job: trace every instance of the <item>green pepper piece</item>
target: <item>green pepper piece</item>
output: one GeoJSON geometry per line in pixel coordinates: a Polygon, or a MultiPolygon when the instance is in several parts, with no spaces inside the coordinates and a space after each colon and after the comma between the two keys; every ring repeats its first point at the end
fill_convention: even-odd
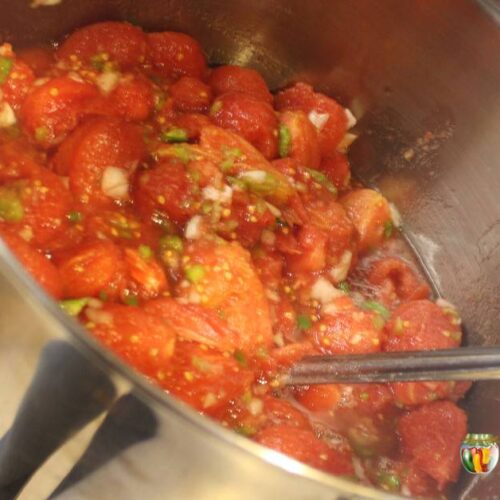
{"type": "Polygon", "coordinates": [[[274,194],[277,190],[279,186],[279,181],[273,174],[262,170],[256,170],[254,171],[249,171],[243,172],[239,175],[239,179],[243,181],[251,192],[259,196],[268,196],[274,194]]]}
{"type": "Polygon", "coordinates": [[[160,138],[163,142],[172,143],[180,143],[188,141],[188,137],[187,133],[184,129],[178,128],[173,128],[169,130],[161,133],[160,138]]]}
{"type": "Polygon", "coordinates": [[[60,307],[68,314],[72,316],[78,316],[89,301],[89,297],[85,297],[81,298],[64,300],[59,302],[60,307]]]}
{"type": "Polygon", "coordinates": [[[160,248],[163,250],[172,250],[176,252],[182,252],[183,248],[183,241],[179,236],[175,235],[165,235],[160,238],[160,248]]]}
{"type": "Polygon", "coordinates": [[[83,217],[82,213],[78,211],[72,211],[67,214],[67,219],[72,223],[77,223],[82,221],[83,217]]]}
{"type": "Polygon", "coordinates": [[[282,159],[288,156],[290,152],[292,137],[289,129],[285,124],[280,124],[279,129],[279,133],[278,137],[279,141],[279,154],[282,159]]]}
{"type": "Polygon", "coordinates": [[[329,192],[335,196],[337,195],[337,189],[333,183],[329,180],[325,174],[319,171],[314,169],[306,168],[306,170],[314,181],[326,188],[329,192]]]}
{"type": "Polygon", "coordinates": [[[384,227],[383,234],[385,238],[390,238],[392,235],[394,230],[394,226],[393,222],[389,220],[384,223],[384,227]]]}
{"type": "Polygon", "coordinates": [[[147,245],[140,244],[138,248],[138,252],[140,256],[143,260],[148,260],[153,256],[153,252],[151,248],[147,245]]]}
{"type": "Polygon", "coordinates": [[[124,297],[123,300],[124,303],[129,306],[136,307],[139,305],[139,300],[137,296],[131,294],[124,297]]]}
{"type": "Polygon", "coordinates": [[[246,367],[247,365],[247,360],[245,355],[243,351],[238,349],[234,352],[234,354],[233,355],[236,360],[242,367],[246,367]]]}
{"type": "Polygon", "coordinates": [[[24,215],[24,208],[20,198],[17,193],[13,190],[6,187],[0,187],[0,218],[8,222],[19,222],[23,219],[24,215]]]}
{"type": "Polygon", "coordinates": [[[199,264],[195,264],[185,268],[185,274],[187,279],[192,283],[196,283],[203,279],[206,273],[205,267],[203,265],[199,264]]]}
{"type": "Polygon", "coordinates": [[[311,328],[312,324],[311,318],[307,315],[299,315],[297,318],[297,327],[301,330],[305,330],[311,328]]]}
{"type": "Polygon", "coordinates": [[[395,473],[380,472],[377,477],[378,484],[383,488],[388,491],[395,492],[399,491],[401,486],[399,477],[395,473]]]}
{"type": "Polygon", "coordinates": [[[2,56],[0,56],[0,84],[1,84],[5,83],[11,71],[13,64],[13,60],[2,56]]]}
{"type": "Polygon", "coordinates": [[[379,314],[385,321],[389,320],[391,315],[389,310],[384,306],[378,302],[376,301],[371,300],[367,300],[361,304],[362,309],[371,310],[379,314]]]}

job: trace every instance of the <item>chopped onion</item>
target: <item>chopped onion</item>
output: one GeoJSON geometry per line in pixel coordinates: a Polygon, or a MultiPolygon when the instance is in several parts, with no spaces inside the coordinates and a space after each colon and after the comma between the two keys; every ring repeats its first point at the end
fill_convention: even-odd
{"type": "Polygon", "coordinates": [[[243,179],[244,180],[248,180],[255,183],[263,183],[265,182],[267,178],[267,174],[265,171],[261,170],[250,170],[252,171],[248,171],[240,173],[239,178],[243,179]]]}
{"type": "Polygon", "coordinates": [[[101,188],[104,194],[114,199],[123,199],[128,195],[129,183],[127,172],[120,168],[109,166],[104,169],[101,181],[101,188]]]}
{"type": "Polygon", "coordinates": [[[100,300],[92,297],[87,300],[87,306],[96,309],[101,309],[103,306],[103,302],[100,300]]]}
{"type": "Polygon", "coordinates": [[[231,187],[227,185],[224,185],[222,190],[217,189],[213,186],[207,186],[202,190],[202,194],[203,198],[207,200],[219,202],[223,204],[229,204],[232,199],[232,195],[233,191],[231,187]]]}
{"type": "Polygon", "coordinates": [[[89,320],[96,324],[104,324],[109,326],[113,325],[113,318],[112,314],[106,311],[99,309],[89,307],[85,310],[85,314],[89,320]]]}
{"type": "Polygon", "coordinates": [[[347,118],[347,128],[348,130],[352,128],[356,125],[357,121],[357,120],[349,108],[344,108],[344,111],[347,118]]]}
{"type": "Polygon", "coordinates": [[[3,104],[0,104],[0,127],[7,127],[11,126],[15,124],[17,120],[14,112],[12,108],[8,103],[4,102],[3,104]]]}
{"type": "Polygon", "coordinates": [[[360,459],[356,457],[353,457],[352,460],[354,470],[356,477],[363,481],[367,481],[367,479],[364,468],[360,459]]]}
{"type": "Polygon", "coordinates": [[[208,408],[212,406],[216,403],[217,403],[217,398],[215,394],[211,392],[210,392],[206,394],[203,400],[203,408],[208,408]]]}
{"type": "Polygon", "coordinates": [[[322,306],[321,310],[322,314],[326,315],[330,315],[334,316],[335,315],[339,312],[339,308],[337,306],[334,302],[331,302],[327,304],[322,306]]]}
{"type": "Polygon", "coordinates": [[[117,72],[111,71],[107,71],[97,76],[96,80],[96,84],[104,94],[108,94],[113,91],[118,84],[120,79],[120,74],[117,72]]]}
{"type": "Polygon", "coordinates": [[[353,142],[357,139],[358,135],[351,133],[347,132],[344,136],[340,143],[339,143],[337,147],[337,151],[344,153],[347,152],[348,149],[353,142]]]}
{"type": "Polygon", "coordinates": [[[332,283],[323,277],[319,277],[313,285],[311,289],[311,297],[317,300],[323,304],[327,304],[334,299],[345,295],[343,292],[334,287],[332,283]]]}
{"type": "Polygon", "coordinates": [[[274,245],[276,241],[276,237],[275,233],[269,230],[266,229],[262,231],[261,238],[261,242],[266,245],[270,246],[274,245]]]}
{"type": "Polygon", "coordinates": [[[331,268],[329,272],[330,276],[335,283],[339,283],[345,280],[348,274],[351,265],[352,259],[352,251],[346,250],[342,255],[337,265],[331,268]]]}
{"type": "Polygon", "coordinates": [[[330,117],[331,116],[327,113],[319,113],[315,110],[312,110],[308,115],[308,117],[311,122],[316,128],[316,129],[321,130],[324,126],[330,117]]]}
{"type": "Polygon", "coordinates": [[[31,226],[24,226],[19,233],[19,236],[24,240],[28,242],[29,242],[33,239],[34,235],[33,231],[31,226]]]}
{"type": "Polygon", "coordinates": [[[194,290],[194,289],[190,291],[188,299],[188,303],[194,304],[198,304],[201,302],[201,298],[199,294],[196,290],[194,290]]]}
{"type": "Polygon", "coordinates": [[[84,83],[84,79],[77,73],[73,71],[72,71],[68,73],[68,77],[73,80],[80,83],[84,83]]]}
{"type": "Polygon", "coordinates": [[[400,491],[401,495],[405,496],[406,497],[411,497],[412,495],[412,494],[409,488],[406,484],[403,484],[400,491]]]}
{"type": "Polygon", "coordinates": [[[282,214],[280,210],[275,206],[268,202],[265,202],[267,207],[272,214],[276,217],[280,217],[282,214]]]}
{"type": "Polygon", "coordinates": [[[389,202],[389,205],[390,215],[393,223],[396,228],[400,228],[402,224],[402,219],[400,213],[396,207],[393,203],[389,202]]]}
{"type": "Polygon", "coordinates": [[[274,344],[278,347],[284,347],[285,343],[284,339],[282,334],[277,334],[273,336],[273,340],[274,344]]]}
{"type": "Polygon", "coordinates": [[[266,297],[270,300],[277,303],[280,301],[280,297],[279,297],[278,293],[272,290],[267,289],[265,293],[266,293],[266,297]]]}
{"type": "Polygon", "coordinates": [[[436,301],[436,305],[443,309],[451,309],[456,311],[457,309],[455,305],[448,301],[440,297],[436,301]]]}
{"type": "Polygon", "coordinates": [[[263,409],[263,401],[257,398],[252,398],[252,399],[248,405],[248,409],[250,413],[254,416],[256,416],[262,413],[263,409]]]}
{"type": "Polygon", "coordinates": [[[190,219],[186,225],[185,230],[185,237],[188,239],[199,239],[201,236],[201,229],[202,217],[199,215],[195,215],[190,219]]]}
{"type": "Polygon", "coordinates": [[[37,86],[35,87],[41,86],[48,82],[50,79],[46,77],[42,78],[40,78],[36,79],[33,83],[33,86],[37,86]]]}

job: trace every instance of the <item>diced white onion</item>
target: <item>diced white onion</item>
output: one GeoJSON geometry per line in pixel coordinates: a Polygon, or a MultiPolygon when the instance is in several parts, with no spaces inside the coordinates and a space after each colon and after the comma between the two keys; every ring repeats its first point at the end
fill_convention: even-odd
{"type": "Polygon", "coordinates": [[[199,239],[201,236],[201,229],[202,217],[199,215],[195,215],[190,219],[186,225],[185,230],[185,237],[188,239],[199,239]]]}
{"type": "Polygon", "coordinates": [[[410,497],[412,496],[411,492],[409,488],[406,484],[403,484],[400,491],[402,495],[406,497],[410,497]]]}
{"type": "Polygon", "coordinates": [[[0,104],[0,127],[7,127],[11,126],[15,124],[17,120],[14,112],[12,108],[8,103],[4,102],[3,104],[0,104]]]}
{"type": "Polygon", "coordinates": [[[277,303],[280,301],[280,297],[279,297],[278,293],[272,290],[266,289],[266,297],[270,300],[277,303]]]}
{"type": "Polygon", "coordinates": [[[347,152],[347,151],[350,146],[358,137],[358,135],[351,133],[347,132],[344,136],[340,143],[339,143],[337,147],[337,151],[344,153],[347,152]]]}
{"type": "Polygon", "coordinates": [[[363,481],[367,481],[367,479],[364,468],[360,459],[356,457],[352,457],[352,462],[354,470],[356,477],[363,481]]]}
{"type": "Polygon", "coordinates": [[[438,298],[436,301],[436,305],[443,309],[451,309],[456,311],[457,309],[455,305],[445,299],[441,298],[438,298]]]}
{"type": "Polygon", "coordinates": [[[227,185],[224,185],[222,191],[210,185],[203,188],[202,193],[203,198],[207,200],[214,201],[224,204],[229,204],[232,199],[232,195],[233,191],[231,187],[227,185]]]}
{"type": "Polygon", "coordinates": [[[256,416],[262,413],[263,409],[263,401],[257,398],[253,398],[248,405],[248,409],[250,413],[254,416],[256,416]]]}
{"type": "Polygon", "coordinates": [[[194,289],[190,291],[188,299],[188,303],[194,304],[198,304],[201,302],[201,298],[199,294],[196,290],[194,290],[194,289]]]}
{"type": "Polygon", "coordinates": [[[33,86],[37,86],[35,87],[41,86],[48,82],[50,79],[46,77],[42,78],[40,78],[36,79],[33,83],[33,86]]]}
{"type": "Polygon", "coordinates": [[[402,224],[402,219],[400,213],[397,208],[393,203],[389,202],[389,205],[390,215],[393,223],[396,228],[400,228],[402,224]]]}
{"type": "Polygon", "coordinates": [[[321,313],[324,315],[330,315],[335,316],[339,311],[339,309],[335,303],[336,302],[330,302],[330,303],[323,305],[321,309],[321,313]]]}
{"type": "Polygon", "coordinates": [[[344,111],[347,118],[347,128],[348,130],[355,126],[357,122],[357,120],[349,108],[344,108],[344,111]]]}
{"type": "Polygon", "coordinates": [[[111,71],[107,71],[97,76],[96,80],[96,84],[104,94],[108,94],[113,91],[118,84],[120,79],[120,74],[117,72],[111,71]]]}
{"type": "Polygon", "coordinates": [[[29,242],[33,239],[34,235],[33,230],[31,226],[24,226],[19,233],[20,237],[24,240],[28,242],[29,242]]]}
{"type": "Polygon", "coordinates": [[[246,179],[253,182],[258,183],[264,183],[266,180],[267,175],[265,171],[261,170],[253,170],[249,171],[243,172],[239,174],[239,177],[244,180],[246,179]]]}
{"type": "Polygon", "coordinates": [[[274,344],[278,347],[284,347],[285,343],[284,339],[282,334],[277,334],[273,336],[273,340],[274,344]]]}
{"type": "Polygon", "coordinates": [[[336,298],[345,295],[342,291],[334,287],[332,283],[323,277],[319,277],[313,285],[311,289],[311,297],[317,300],[323,304],[327,304],[336,298]]]}
{"type": "Polygon", "coordinates": [[[109,326],[113,325],[113,318],[112,314],[106,311],[99,309],[89,307],[85,309],[85,314],[90,321],[96,324],[104,324],[109,326]]]}
{"type": "Polygon", "coordinates": [[[84,79],[77,73],[73,71],[72,71],[68,73],[68,77],[71,79],[80,83],[84,83],[84,79]]]}
{"type": "Polygon", "coordinates": [[[266,245],[270,246],[274,245],[276,241],[276,237],[275,233],[269,230],[266,229],[262,231],[261,238],[261,242],[266,245]]]}
{"type": "Polygon", "coordinates": [[[280,217],[282,214],[280,210],[275,206],[268,202],[265,202],[267,207],[272,214],[276,217],[280,217]]]}
{"type": "Polygon", "coordinates": [[[352,259],[352,251],[346,250],[342,255],[337,265],[331,268],[329,272],[330,276],[336,284],[346,279],[351,265],[352,259]]]}
{"type": "Polygon", "coordinates": [[[462,321],[459,315],[458,310],[455,305],[448,301],[442,298],[438,298],[436,301],[436,305],[438,305],[445,313],[449,313],[453,314],[454,317],[452,321],[454,325],[459,325],[463,322],[462,321]]]}
{"type": "Polygon", "coordinates": [[[103,302],[100,300],[92,297],[88,299],[87,304],[88,307],[96,309],[101,309],[103,306],[103,302]]]}
{"type": "Polygon", "coordinates": [[[104,169],[101,181],[101,188],[104,194],[114,199],[123,199],[128,195],[129,183],[127,172],[120,168],[109,166],[104,169]]]}
{"type": "Polygon", "coordinates": [[[312,110],[308,115],[308,117],[311,122],[316,128],[316,129],[321,130],[324,126],[328,120],[330,116],[328,113],[318,113],[316,110],[312,110]]]}
{"type": "Polygon", "coordinates": [[[217,402],[217,398],[215,394],[211,392],[210,392],[206,394],[203,400],[203,408],[208,408],[212,406],[217,402]]]}

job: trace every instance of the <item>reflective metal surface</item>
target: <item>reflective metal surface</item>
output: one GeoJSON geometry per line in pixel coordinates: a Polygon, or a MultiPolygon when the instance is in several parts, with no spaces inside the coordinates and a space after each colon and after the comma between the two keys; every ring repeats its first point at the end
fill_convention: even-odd
{"type": "MultiPolygon", "coordinates": [[[[465,325],[478,335],[468,337],[468,343],[482,345],[497,343],[500,281],[500,57],[500,31],[491,12],[498,6],[494,0],[477,3],[467,0],[377,0],[315,0],[307,3],[300,0],[110,0],[65,0],[58,6],[32,9],[27,0],[0,0],[0,39],[23,44],[52,40],[77,27],[101,19],[128,19],[152,30],[165,28],[186,31],[202,41],[211,62],[234,62],[252,66],[263,72],[271,86],[278,87],[296,78],[306,79],[335,96],[360,116],[359,129],[362,135],[350,154],[357,176],[377,186],[401,209],[409,237],[439,291],[462,309],[465,325]]],[[[151,387],[104,352],[35,288],[0,246],[0,408],[0,435],[11,429],[0,441],[0,498],[12,498],[22,489],[21,498],[44,498],[53,494],[59,498],[196,498],[285,498],[293,499],[372,498],[388,496],[315,471],[262,448],[215,425],[151,387]]],[[[498,383],[478,383],[466,400],[471,432],[500,434],[498,383]]],[[[500,489],[500,469],[484,478],[468,484],[469,475],[450,493],[450,498],[492,498],[500,489]]]]}

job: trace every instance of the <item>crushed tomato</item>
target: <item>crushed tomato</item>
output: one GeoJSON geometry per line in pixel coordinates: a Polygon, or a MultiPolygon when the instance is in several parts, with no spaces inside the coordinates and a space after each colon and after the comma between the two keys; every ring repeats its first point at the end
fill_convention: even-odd
{"type": "Polygon", "coordinates": [[[199,43],[185,33],[148,33],[125,22],[103,22],[82,28],[69,35],[59,46],[27,49],[17,55],[8,43],[0,47],[0,237],[43,289],[55,299],[62,301],[99,341],[161,388],[234,431],[323,471],[348,477],[391,491],[427,496],[440,494],[458,475],[458,446],[466,431],[466,415],[454,404],[469,388],[466,383],[346,384],[284,388],[278,384],[280,371],[304,356],[318,353],[347,354],[452,348],[461,344],[460,316],[449,303],[431,301],[430,289],[398,236],[390,204],[380,192],[353,184],[344,139],[353,117],[340,103],[301,82],[272,95],[258,71],[231,65],[209,68],[199,43]]]}

